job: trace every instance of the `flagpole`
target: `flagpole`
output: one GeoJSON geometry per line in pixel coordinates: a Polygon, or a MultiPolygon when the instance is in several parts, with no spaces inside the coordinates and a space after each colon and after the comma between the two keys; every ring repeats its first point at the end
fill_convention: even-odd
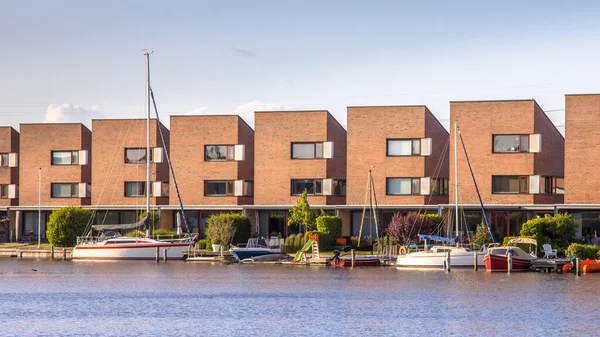
{"type": "Polygon", "coordinates": [[[38,187],[38,237],[38,248],[40,248],[41,244],[41,183],[42,173],[42,169],[40,166],[39,170],[38,187]]]}

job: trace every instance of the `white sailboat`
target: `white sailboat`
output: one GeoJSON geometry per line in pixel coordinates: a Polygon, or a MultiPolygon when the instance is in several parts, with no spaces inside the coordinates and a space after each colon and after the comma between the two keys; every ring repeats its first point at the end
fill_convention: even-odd
{"type": "MultiPolygon", "coordinates": [[[[148,231],[149,226],[150,204],[150,162],[148,155],[146,161],[146,216],[136,223],[121,225],[92,225],[95,230],[103,231],[99,237],[90,237],[78,238],[78,243],[72,252],[72,259],[113,260],[140,260],[156,258],[157,250],[161,256],[173,259],[183,259],[183,253],[189,250],[197,242],[197,237],[172,240],[168,241],[156,240],[148,237],[142,238],[120,236],[118,230],[135,229],[148,231]]],[[[150,154],[150,105],[151,91],[149,77],[149,53],[145,51],[146,65],[146,75],[147,141],[146,152],[150,154]]],[[[170,168],[173,175],[172,167],[170,168]]]]}
{"type": "MultiPolygon", "coordinates": [[[[405,255],[399,255],[396,262],[398,267],[424,268],[443,267],[446,262],[448,252],[450,252],[450,267],[474,267],[475,259],[478,266],[484,266],[484,258],[486,254],[485,245],[481,250],[476,253],[469,248],[458,246],[459,226],[458,187],[457,136],[459,131],[456,122],[454,124],[454,146],[455,190],[455,230],[456,238],[452,239],[430,236],[419,236],[425,240],[425,247],[423,251],[409,253],[405,255]],[[456,242],[457,246],[432,246],[429,250],[427,246],[427,239],[445,242],[456,242]]],[[[486,224],[487,224],[487,218],[483,209],[483,204],[480,202],[486,224]]],[[[474,180],[476,191],[477,186],[474,180]]]]}

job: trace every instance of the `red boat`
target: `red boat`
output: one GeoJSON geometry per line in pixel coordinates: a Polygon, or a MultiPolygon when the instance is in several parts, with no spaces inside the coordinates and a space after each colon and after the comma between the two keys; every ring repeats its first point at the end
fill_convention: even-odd
{"type": "Polygon", "coordinates": [[[488,249],[488,252],[484,258],[484,262],[486,267],[486,271],[490,272],[503,271],[508,271],[508,258],[510,253],[512,256],[512,271],[526,271],[530,270],[531,262],[537,258],[536,253],[537,253],[537,241],[529,238],[516,238],[509,241],[507,244],[516,243],[527,243],[535,246],[536,248],[531,254],[524,251],[520,247],[509,246],[493,247],[488,249]]]}
{"type": "MultiPolygon", "coordinates": [[[[373,256],[355,256],[354,267],[371,266],[379,266],[381,263],[379,257],[373,256]]],[[[331,265],[335,267],[352,267],[352,261],[351,256],[341,256],[337,258],[333,258],[331,261],[331,265]]]]}

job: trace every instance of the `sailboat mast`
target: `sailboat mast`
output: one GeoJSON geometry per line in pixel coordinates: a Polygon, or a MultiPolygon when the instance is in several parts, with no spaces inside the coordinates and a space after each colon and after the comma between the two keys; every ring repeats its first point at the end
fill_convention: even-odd
{"type": "Polygon", "coordinates": [[[459,223],[458,200],[458,173],[457,150],[457,123],[455,120],[454,125],[454,164],[455,178],[454,176],[455,184],[455,220],[456,235],[458,238],[459,232],[459,223]]]}
{"type": "Polygon", "coordinates": [[[146,126],[147,130],[146,155],[146,213],[149,218],[150,214],[150,109],[150,71],[149,58],[149,54],[147,51],[144,53],[146,60],[146,99],[147,121],[146,126]]]}

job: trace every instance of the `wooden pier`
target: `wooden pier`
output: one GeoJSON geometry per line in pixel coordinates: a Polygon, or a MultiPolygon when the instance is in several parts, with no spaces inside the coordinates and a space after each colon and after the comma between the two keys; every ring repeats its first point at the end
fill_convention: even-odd
{"type": "Polygon", "coordinates": [[[535,271],[542,271],[547,272],[551,271],[558,272],[562,272],[562,267],[567,264],[572,262],[568,258],[564,258],[562,259],[537,259],[532,261],[531,265],[531,269],[535,271]]]}

